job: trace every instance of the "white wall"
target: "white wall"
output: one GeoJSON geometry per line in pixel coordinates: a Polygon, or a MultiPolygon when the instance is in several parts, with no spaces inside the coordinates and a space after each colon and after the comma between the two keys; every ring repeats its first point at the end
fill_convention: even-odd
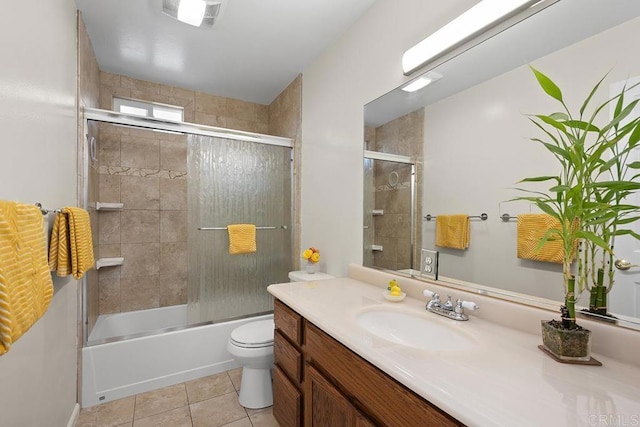
{"type": "MultiPolygon", "coordinates": [[[[562,109],[559,104],[543,93],[528,66],[523,66],[433,104],[425,108],[425,182],[434,184],[424,186],[424,213],[467,213],[475,215],[485,212],[490,216],[488,221],[471,221],[471,245],[467,251],[440,250],[440,275],[557,300],[562,299],[561,266],[556,264],[516,259],[517,225],[515,221],[505,223],[498,219],[503,212],[512,215],[538,211],[524,202],[500,203],[522,194],[513,190],[518,180],[531,176],[555,175],[560,171],[556,160],[539,144],[527,138],[544,136],[527,118],[525,114],[548,114],[562,109]]],[[[591,105],[598,105],[609,98],[609,84],[640,75],[640,57],[629,54],[626,41],[640,38],[640,18],[624,24],[534,61],[532,65],[553,79],[560,87],[571,111],[577,111],[592,88],[607,72],[611,71],[591,105]]],[[[424,224],[423,247],[435,250],[435,222],[424,224]]],[[[617,307],[612,307],[617,314],[634,314],[617,307]]],[[[584,292],[581,303],[588,305],[588,293],[584,292]]],[[[607,109],[598,123],[609,120],[607,109]]],[[[612,294],[623,292],[623,288],[617,285],[612,294]]],[[[546,191],[548,185],[539,188],[546,191]]]]}
{"type": "MultiPolygon", "coordinates": [[[[75,3],[71,0],[13,2],[5,5],[0,17],[0,50],[2,57],[0,76],[0,198],[28,203],[41,202],[45,207],[54,208],[76,204],[77,196],[76,171],[76,23],[75,3]]],[[[7,427],[40,426],[63,426],[67,424],[76,403],[76,379],[77,285],[75,280],[54,279],[55,295],[46,314],[0,358],[0,424],[7,427]]]]}
{"type": "Polygon", "coordinates": [[[346,275],[348,263],[362,263],[363,213],[363,105],[408,80],[401,71],[401,58],[404,51],[476,3],[472,0],[378,0],[355,25],[350,28],[339,41],[306,69],[303,74],[302,138],[302,203],[301,214],[302,230],[301,243],[303,247],[314,246],[322,251],[321,268],[329,273],[340,276],[346,275]]]}

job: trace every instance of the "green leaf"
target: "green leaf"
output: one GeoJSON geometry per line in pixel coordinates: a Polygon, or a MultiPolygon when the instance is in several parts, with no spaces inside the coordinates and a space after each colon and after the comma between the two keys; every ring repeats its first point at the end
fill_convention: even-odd
{"type": "Polygon", "coordinates": [[[589,132],[600,132],[600,129],[594,125],[590,123],[582,121],[576,120],[569,120],[562,122],[567,126],[572,128],[576,128],[581,130],[585,130],[589,132]]]}
{"type": "Polygon", "coordinates": [[[565,127],[562,122],[560,122],[548,116],[544,115],[536,115],[534,116],[541,120],[545,123],[548,124],[565,133],[567,132],[565,127]]]}
{"type": "Polygon", "coordinates": [[[635,147],[638,143],[640,140],[640,120],[638,120],[633,131],[629,137],[629,139],[628,143],[630,147],[635,147]]]}
{"type": "Polygon", "coordinates": [[[554,180],[559,183],[561,182],[559,177],[557,176],[541,176],[537,177],[531,177],[525,178],[517,182],[520,182],[518,183],[529,182],[541,182],[545,181],[554,180]]]}
{"type": "Polygon", "coordinates": [[[548,95],[561,102],[563,101],[562,93],[560,89],[552,80],[542,73],[534,68],[535,67],[530,66],[538,82],[542,88],[548,95]]]}
{"type": "Polygon", "coordinates": [[[584,102],[581,108],[580,109],[580,117],[582,117],[585,110],[587,106],[591,99],[598,89],[600,85],[604,80],[606,78],[610,71],[604,75],[601,79],[592,89],[589,95],[584,102]]]}
{"type": "Polygon", "coordinates": [[[634,162],[628,163],[627,166],[628,167],[632,169],[640,169],[640,161],[636,161],[634,162]]]}

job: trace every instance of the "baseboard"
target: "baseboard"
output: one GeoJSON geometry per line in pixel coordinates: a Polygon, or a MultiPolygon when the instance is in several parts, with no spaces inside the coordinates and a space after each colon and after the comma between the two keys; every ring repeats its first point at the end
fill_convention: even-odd
{"type": "Polygon", "coordinates": [[[76,403],[73,410],[71,415],[67,424],[67,427],[75,427],[76,424],[78,420],[80,411],[80,407],[79,403],[76,403]]]}

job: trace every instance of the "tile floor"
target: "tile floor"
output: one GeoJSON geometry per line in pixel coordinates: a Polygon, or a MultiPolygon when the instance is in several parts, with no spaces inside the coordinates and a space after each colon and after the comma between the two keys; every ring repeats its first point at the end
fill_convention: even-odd
{"type": "Polygon", "coordinates": [[[278,427],[277,423],[273,417],[271,407],[259,410],[245,409],[238,402],[238,393],[240,388],[241,368],[121,399],[81,410],[76,427],[201,427],[225,426],[230,427],[278,427]]]}

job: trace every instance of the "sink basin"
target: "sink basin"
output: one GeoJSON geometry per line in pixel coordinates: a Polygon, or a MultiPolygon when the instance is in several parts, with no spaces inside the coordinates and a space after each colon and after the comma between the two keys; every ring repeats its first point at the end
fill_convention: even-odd
{"type": "Polygon", "coordinates": [[[407,312],[384,309],[370,310],[359,313],[356,317],[356,323],[362,328],[374,335],[397,344],[418,349],[437,351],[444,350],[463,350],[472,348],[475,344],[474,340],[466,334],[456,329],[453,325],[449,326],[429,317],[407,312]]]}

